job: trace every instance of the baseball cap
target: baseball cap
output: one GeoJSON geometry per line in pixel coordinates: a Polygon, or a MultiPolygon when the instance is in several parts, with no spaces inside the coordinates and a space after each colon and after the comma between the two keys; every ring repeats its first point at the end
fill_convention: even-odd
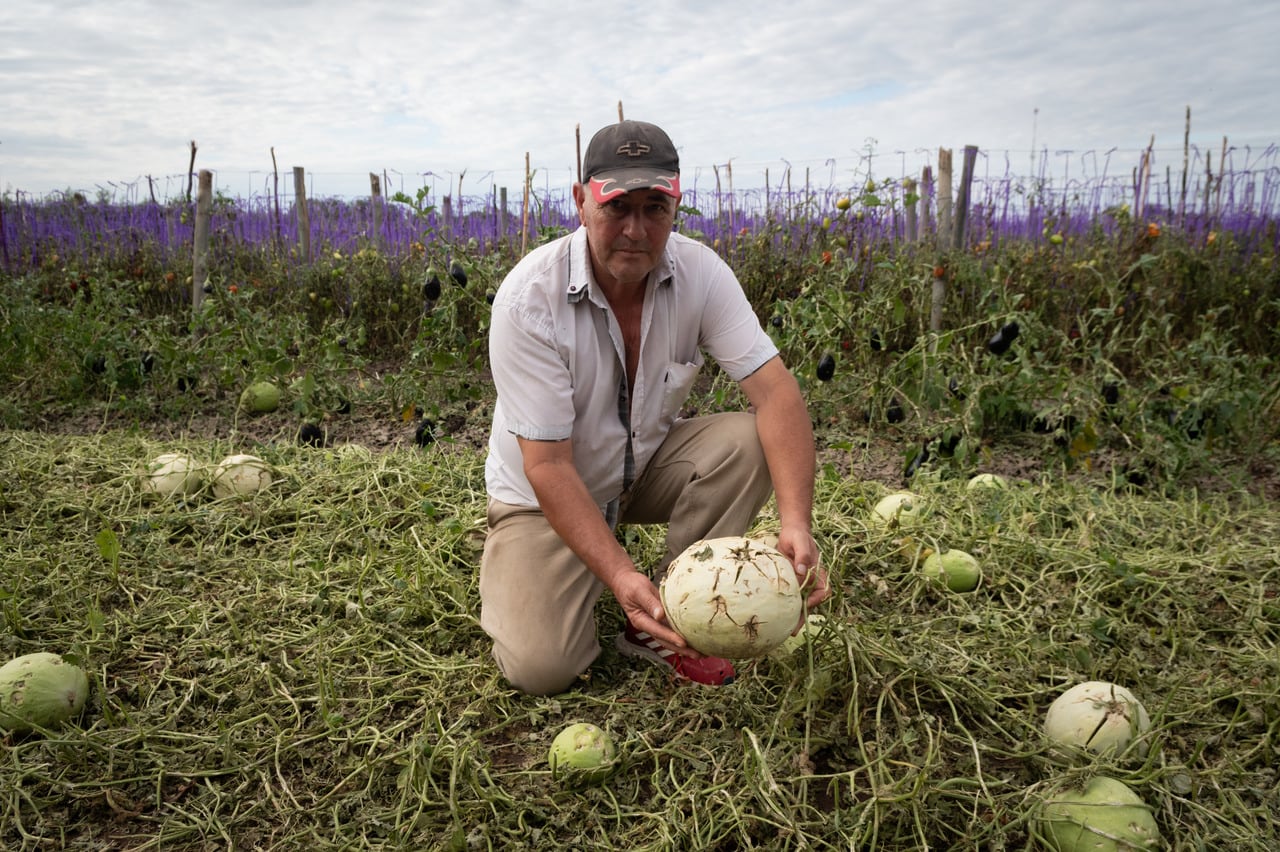
{"type": "Polygon", "coordinates": [[[626,120],[600,129],[589,142],[583,164],[583,177],[597,203],[603,203],[626,192],[642,189],[654,189],[674,197],[680,197],[678,153],[667,134],[655,125],[641,121],[626,120]]]}

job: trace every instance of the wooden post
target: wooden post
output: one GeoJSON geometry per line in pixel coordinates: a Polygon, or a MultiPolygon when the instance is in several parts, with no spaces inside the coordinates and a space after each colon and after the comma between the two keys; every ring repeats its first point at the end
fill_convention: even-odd
{"type": "Polygon", "coordinates": [[[301,259],[305,263],[309,263],[311,258],[309,215],[307,205],[305,181],[305,169],[301,167],[293,167],[295,198],[295,210],[297,218],[297,229],[301,259]]]}
{"type": "Polygon", "coordinates": [[[950,249],[950,241],[952,233],[952,150],[939,148],[937,193],[938,211],[937,246],[938,250],[944,252],[950,249]]]}
{"type": "Polygon", "coordinates": [[[957,196],[956,208],[954,213],[955,225],[955,232],[952,246],[957,249],[963,250],[965,246],[965,230],[970,202],[971,189],[978,148],[973,145],[965,145],[961,182],[957,196]]]}
{"type": "Polygon", "coordinates": [[[376,247],[380,245],[382,228],[383,210],[381,183],[379,176],[375,173],[370,173],[372,222],[372,229],[370,235],[371,244],[376,247]]]}
{"type": "Polygon", "coordinates": [[[498,224],[498,234],[500,243],[504,244],[507,242],[508,216],[507,206],[508,202],[508,189],[504,186],[499,189],[498,224]]]}
{"type": "Polygon", "coordinates": [[[1149,143],[1148,149],[1144,151],[1141,159],[1134,204],[1133,215],[1135,221],[1141,221],[1144,215],[1150,180],[1151,164],[1153,156],[1154,134],[1149,143]]]}
{"type": "MultiPolygon", "coordinates": [[[[951,249],[954,236],[952,218],[952,150],[940,148],[938,164],[939,171],[938,188],[938,228],[936,236],[938,254],[945,254],[951,249]]],[[[930,323],[931,332],[937,333],[941,331],[943,307],[945,303],[946,289],[945,277],[932,276],[930,323]]]]}
{"type": "Polygon", "coordinates": [[[190,148],[190,155],[188,171],[188,181],[186,193],[186,202],[190,204],[192,189],[192,181],[194,170],[194,166],[197,150],[197,144],[195,140],[191,140],[189,144],[190,148]]]}
{"type": "Polygon", "coordinates": [[[526,171],[524,183],[523,194],[521,238],[521,257],[523,257],[527,251],[528,222],[529,208],[529,201],[531,180],[530,167],[530,154],[526,151],[525,166],[526,171]]]}
{"type": "Polygon", "coordinates": [[[932,197],[929,193],[930,188],[933,187],[933,174],[931,165],[925,165],[922,169],[920,185],[921,189],[921,229],[922,235],[931,229],[932,215],[932,197]]]}
{"type": "Polygon", "coordinates": [[[192,304],[194,313],[198,315],[203,302],[204,288],[208,280],[208,260],[210,237],[210,224],[212,204],[212,172],[202,169],[199,173],[198,192],[195,215],[192,282],[192,304]]]}
{"type": "Polygon", "coordinates": [[[0,200],[0,252],[2,255],[4,267],[8,268],[10,264],[10,257],[6,234],[4,227],[4,205],[3,200],[0,200]]]}
{"type": "Polygon", "coordinates": [[[623,104],[620,99],[618,102],[618,120],[620,124],[624,120],[623,109],[623,104]]]}
{"type": "Polygon", "coordinates": [[[272,205],[274,217],[273,244],[278,255],[282,254],[283,246],[283,237],[279,193],[279,170],[273,145],[270,149],[273,167],[273,180],[272,205]]]}
{"type": "Polygon", "coordinates": [[[1189,138],[1191,122],[1191,109],[1189,104],[1186,108],[1186,117],[1184,133],[1184,154],[1181,183],[1180,201],[1178,211],[1178,219],[1181,226],[1185,221],[1189,162],[1189,138]]]}
{"type": "Polygon", "coordinates": [[[452,195],[446,195],[442,198],[441,211],[441,231],[446,237],[451,233],[452,215],[452,195]]]}

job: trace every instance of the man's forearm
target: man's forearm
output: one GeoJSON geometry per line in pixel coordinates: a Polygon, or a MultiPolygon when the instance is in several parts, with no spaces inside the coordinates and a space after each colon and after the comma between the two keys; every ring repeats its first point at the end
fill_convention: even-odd
{"type": "Polygon", "coordinates": [[[617,587],[617,579],[622,575],[636,570],[633,562],[618,542],[581,479],[571,465],[548,463],[532,467],[527,474],[544,515],[562,540],[611,591],[617,587]]]}

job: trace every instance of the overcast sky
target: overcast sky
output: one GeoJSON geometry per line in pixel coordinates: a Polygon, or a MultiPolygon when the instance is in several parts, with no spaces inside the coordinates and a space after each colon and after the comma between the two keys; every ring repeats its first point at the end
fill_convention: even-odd
{"type": "Polygon", "coordinates": [[[796,0],[766,3],[733,0],[611,2],[482,0],[408,2],[109,0],[0,3],[0,192],[46,193],[69,188],[146,194],[149,174],[162,194],[184,189],[191,139],[198,143],[196,167],[214,170],[219,187],[237,197],[268,190],[273,146],[284,185],[293,166],[307,167],[313,196],[366,194],[371,171],[389,175],[391,191],[429,185],[480,194],[501,185],[518,195],[527,152],[539,186],[571,181],[576,168],[575,127],[587,138],[619,113],[664,125],[680,149],[685,186],[710,187],[729,161],[740,185],[791,171],[794,183],[841,184],[870,168],[880,177],[913,173],[941,147],[981,146],[989,171],[1030,171],[1034,145],[1060,174],[1131,159],[1155,137],[1158,163],[1180,169],[1186,108],[1192,111],[1191,142],[1216,156],[1224,138],[1242,153],[1280,144],[1280,4],[1272,0],[985,0],[796,0]]]}

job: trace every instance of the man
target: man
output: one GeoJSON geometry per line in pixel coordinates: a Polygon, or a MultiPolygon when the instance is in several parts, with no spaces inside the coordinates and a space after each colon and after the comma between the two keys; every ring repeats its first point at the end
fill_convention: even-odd
{"type": "Polygon", "coordinates": [[[796,381],[781,361],[729,267],[710,249],[672,231],[680,194],[678,154],[666,133],[650,123],[627,121],[601,129],[590,141],[573,195],[582,225],[576,232],[530,252],[507,276],[494,299],[489,345],[497,397],[486,465],[488,532],[480,572],[481,624],[494,641],[493,656],[512,686],[542,696],[565,691],[600,653],[593,609],[605,587],[613,593],[628,621],[616,642],[619,651],[667,666],[677,678],[708,684],[728,683],[735,674],[729,661],[699,655],[667,624],[655,583],[675,556],[699,539],[743,534],[770,495],[775,492],[781,525],[777,547],[793,562],[812,607],[830,594],[811,528],[815,457],[811,422],[796,381]],[[754,410],[677,420],[703,361],[705,351],[739,384],[754,410]],[[651,578],[636,566],[614,535],[617,523],[667,523],[667,554],[651,578]]]}

